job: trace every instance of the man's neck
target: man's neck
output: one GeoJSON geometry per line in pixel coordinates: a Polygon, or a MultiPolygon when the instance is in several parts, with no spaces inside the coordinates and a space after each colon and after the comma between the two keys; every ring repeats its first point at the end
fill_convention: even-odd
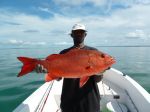
{"type": "Polygon", "coordinates": [[[84,47],[85,46],[84,43],[80,43],[82,44],[74,44],[73,48],[74,47],[75,48],[79,48],[79,49],[84,47]]]}

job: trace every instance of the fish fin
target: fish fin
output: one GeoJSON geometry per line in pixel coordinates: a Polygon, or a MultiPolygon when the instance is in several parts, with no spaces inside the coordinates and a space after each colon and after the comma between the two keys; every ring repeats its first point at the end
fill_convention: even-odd
{"type": "Polygon", "coordinates": [[[85,77],[80,78],[80,88],[84,86],[89,79],[89,76],[85,76],[85,77]]]}
{"type": "Polygon", "coordinates": [[[35,65],[37,61],[36,59],[25,57],[17,57],[19,61],[20,60],[23,64],[22,69],[21,70],[17,77],[18,77],[22,76],[28,73],[33,71],[35,69],[35,65]]]}
{"type": "Polygon", "coordinates": [[[57,77],[53,77],[52,74],[49,73],[45,75],[45,81],[47,82],[51,81],[55,79],[59,79],[57,77]]]}
{"type": "Polygon", "coordinates": [[[53,54],[49,55],[46,59],[47,60],[52,60],[57,58],[57,56],[58,58],[60,54],[53,54]]]}
{"type": "Polygon", "coordinates": [[[87,70],[89,70],[93,68],[94,67],[90,65],[84,68],[87,70]]]}

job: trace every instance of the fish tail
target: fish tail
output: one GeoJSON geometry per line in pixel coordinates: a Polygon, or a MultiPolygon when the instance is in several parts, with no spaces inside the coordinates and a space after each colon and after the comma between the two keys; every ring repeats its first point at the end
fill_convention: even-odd
{"type": "Polygon", "coordinates": [[[19,61],[20,60],[23,64],[23,65],[21,70],[17,77],[19,77],[31,72],[34,70],[37,62],[37,59],[30,58],[26,57],[17,57],[19,61]]]}

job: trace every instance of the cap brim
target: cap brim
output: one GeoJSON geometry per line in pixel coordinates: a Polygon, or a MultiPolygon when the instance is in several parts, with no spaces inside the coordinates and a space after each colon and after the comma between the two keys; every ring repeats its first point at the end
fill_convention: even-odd
{"type": "MultiPolygon", "coordinates": [[[[78,30],[82,30],[86,32],[87,32],[87,30],[79,29],[75,29],[78,30]]],[[[69,33],[67,34],[70,35],[71,35],[72,32],[71,32],[69,33]]],[[[71,30],[74,31],[76,30],[71,30]]]]}
{"type": "Polygon", "coordinates": [[[74,29],[72,31],[78,30],[82,30],[86,32],[88,31],[84,29],[74,29]]]}

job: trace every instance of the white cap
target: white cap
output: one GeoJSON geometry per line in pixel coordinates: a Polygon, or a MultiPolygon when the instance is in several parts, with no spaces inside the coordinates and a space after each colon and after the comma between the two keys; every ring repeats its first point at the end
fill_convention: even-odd
{"type": "Polygon", "coordinates": [[[84,25],[82,24],[76,24],[72,27],[72,31],[77,30],[82,30],[86,31],[86,29],[84,25]]]}

